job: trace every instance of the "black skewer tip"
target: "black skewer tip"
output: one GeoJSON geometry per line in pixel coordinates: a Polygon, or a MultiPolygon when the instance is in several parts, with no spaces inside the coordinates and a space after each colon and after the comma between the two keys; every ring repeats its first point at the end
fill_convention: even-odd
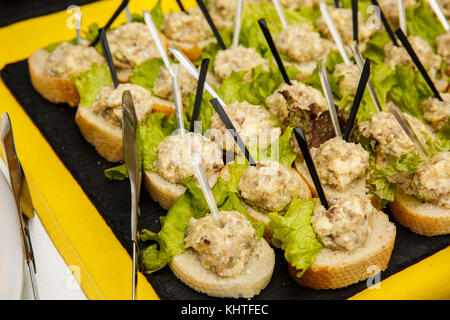
{"type": "Polygon", "coordinates": [[[371,0],[372,4],[378,8],[380,16],[380,18],[391,40],[395,46],[399,46],[398,42],[393,31],[389,24],[377,0],[371,0]]]}
{"type": "Polygon", "coordinates": [[[114,86],[114,88],[117,88],[119,84],[118,77],[117,79],[117,74],[113,61],[112,57],[107,40],[106,35],[106,30],[102,28],[100,31],[100,35],[101,43],[104,54],[111,76],[114,86]]]}
{"type": "Polygon", "coordinates": [[[291,82],[288,76],[280,56],[273,40],[272,36],[268,27],[265,19],[263,18],[262,18],[258,20],[259,25],[263,33],[271,51],[274,57],[280,71],[285,82],[289,85],[291,85],[291,82]]]}
{"type": "MultiPolygon", "coordinates": [[[[123,0],[119,7],[118,7],[106,24],[102,29],[108,30],[109,28],[119,15],[125,8],[128,5],[129,1],[130,0],[123,0]]],[[[99,33],[95,39],[91,42],[90,46],[95,46],[98,42],[100,39],[101,34],[99,29],[99,33]]]]}
{"type": "Polygon", "coordinates": [[[244,154],[250,165],[255,166],[256,164],[247,148],[227,115],[224,110],[217,98],[214,98],[210,100],[210,101],[225,126],[233,137],[238,146],[244,154]]]}
{"type": "Polygon", "coordinates": [[[202,101],[204,85],[206,78],[208,70],[209,63],[209,59],[203,59],[202,62],[199,75],[197,86],[196,94],[194,102],[193,110],[191,120],[190,127],[190,131],[194,133],[195,127],[195,122],[197,119],[199,114],[201,102],[202,101]]]}
{"type": "Polygon", "coordinates": [[[351,131],[353,127],[357,112],[358,112],[359,108],[370,74],[370,61],[367,57],[364,64],[359,82],[350,113],[349,118],[347,122],[346,129],[343,139],[348,142],[350,135],[351,131]]]}
{"type": "Polygon", "coordinates": [[[186,11],[183,5],[181,0],[176,0],[177,3],[181,11],[186,13],[186,11]]]}
{"type": "Polygon", "coordinates": [[[358,0],[352,0],[352,11],[353,29],[353,39],[358,43],[359,43],[358,28],[358,0]]]}
{"type": "Polygon", "coordinates": [[[220,46],[223,50],[227,49],[227,48],[220,34],[211,17],[203,1],[201,0],[196,0],[198,5],[206,19],[216,38],[220,46]]]}
{"type": "Polygon", "coordinates": [[[328,210],[329,209],[329,205],[324,193],[323,189],[310,153],[304,133],[302,128],[303,127],[299,126],[294,129],[294,133],[299,146],[310,174],[322,205],[328,210]]]}
{"type": "Polygon", "coordinates": [[[442,97],[441,97],[439,92],[431,79],[423,65],[415,52],[406,36],[400,28],[395,31],[395,33],[406,50],[410,56],[416,66],[426,81],[428,85],[432,91],[435,97],[441,101],[443,101],[442,97]]]}

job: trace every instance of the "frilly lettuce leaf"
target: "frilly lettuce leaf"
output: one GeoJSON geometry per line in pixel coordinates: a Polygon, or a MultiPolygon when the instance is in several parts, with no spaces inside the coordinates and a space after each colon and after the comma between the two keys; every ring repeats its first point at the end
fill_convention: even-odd
{"type": "MultiPolygon", "coordinates": [[[[177,200],[168,212],[166,216],[161,220],[161,230],[157,233],[144,229],[140,233],[140,240],[145,242],[149,241],[156,242],[143,249],[140,255],[140,262],[143,272],[150,274],[164,267],[174,256],[183,252],[185,248],[184,236],[188,225],[191,218],[201,218],[210,212],[202,192],[195,184],[193,178],[186,178],[182,183],[187,187],[187,191],[181,196],[177,200]]],[[[249,216],[245,208],[244,208],[235,194],[231,192],[226,182],[220,177],[216,184],[212,189],[213,196],[220,211],[237,211],[245,215],[253,225],[258,239],[264,234],[264,227],[261,223],[253,221],[249,216]]]]}
{"type": "Polygon", "coordinates": [[[406,21],[406,25],[408,32],[408,34],[418,36],[427,41],[434,50],[436,50],[436,45],[435,41],[436,37],[446,32],[436,16],[433,11],[425,1],[421,0],[419,3],[405,8],[406,21]]]}
{"type": "Polygon", "coordinates": [[[75,85],[80,96],[80,105],[85,106],[91,106],[95,100],[96,96],[102,87],[112,85],[112,81],[110,73],[106,64],[100,66],[93,64],[91,68],[85,71],[78,75],[73,74],[69,76],[75,85]]]}
{"type": "Polygon", "coordinates": [[[130,80],[130,83],[139,85],[149,91],[153,94],[153,88],[155,80],[158,78],[160,68],[165,64],[161,58],[157,58],[145,62],[140,65],[133,67],[133,74],[130,80]]]}
{"type": "Polygon", "coordinates": [[[280,248],[284,251],[284,255],[289,264],[290,264],[298,270],[297,277],[301,277],[305,271],[309,268],[314,261],[317,254],[323,246],[319,241],[315,233],[311,224],[311,218],[313,214],[317,199],[294,199],[291,203],[286,213],[283,216],[276,212],[272,212],[268,214],[270,221],[270,227],[272,231],[272,244],[276,247],[280,248]]]}
{"type": "Polygon", "coordinates": [[[416,172],[417,166],[425,160],[417,153],[410,152],[400,157],[396,157],[392,156],[387,159],[388,164],[384,167],[379,167],[375,165],[374,161],[371,161],[367,171],[367,186],[369,190],[369,193],[374,194],[379,198],[379,203],[382,207],[388,202],[394,201],[395,193],[395,184],[388,181],[386,177],[406,172],[413,174],[416,172]]]}

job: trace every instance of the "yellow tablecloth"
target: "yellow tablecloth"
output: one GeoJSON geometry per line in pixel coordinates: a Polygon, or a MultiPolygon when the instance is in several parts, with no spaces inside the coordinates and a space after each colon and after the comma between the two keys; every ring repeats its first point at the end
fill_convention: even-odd
{"type": "MultiPolygon", "coordinates": [[[[12,120],[17,150],[30,183],[33,200],[38,214],[50,237],[68,265],[72,266],[83,290],[89,299],[130,299],[131,259],[96,209],[66,168],[3,83],[0,81],[0,113],[8,112],[12,120]]],[[[368,289],[355,295],[352,299],[450,299],[450,247],[390,277],[381,282],[380,289],[368,289]]],[[[34,50],[55,42],[70,39],[75,36],[75,31],[67,28],[66,24],[69,14],[63,11],[57,13],[20,22],[0,29],[0,37],[2,45],[0,52],[0,70],[5,64],[28,58],[34,50]]],[[[82,6],[83,20],[83,29],[95,22],[103,26],[120,1],[106,0],[82,6]]],[[[141,299],[158,299],[157,295],[144,276],[139,275],[138,296],[141,299]]],[[[130,5],[131,12],[141,12],[143,8],[150,10],[155,4],[157,0],[131,0],[130,5]]],[[[162,0],[163,11],[177,10],[176,2],[172,0],[162,0]]],[[[182,1],[188,8],[196,4],[193,0],[182,1]]],[[[126,20],[123,13],[115,23],[116,26],[126,20]]]]}

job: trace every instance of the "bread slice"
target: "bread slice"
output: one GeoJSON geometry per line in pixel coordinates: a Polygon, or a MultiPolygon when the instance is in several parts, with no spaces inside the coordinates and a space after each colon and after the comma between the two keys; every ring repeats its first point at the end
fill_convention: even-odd
{"type": "Polygon", "coordinates": [[[212,43],[217,42],[217,40],[213,37],[202,41],[193,43],[183,42],[171,40],[168,40],[170,45],[174,45],[175,47],[179,48],[188,59],[193,62],[198,60],[201,56],[203,49],[210,45],[212,43]]]}
{"type": "Polygon", "coordinates": [[[289,264],[289,272],[292,278],[300,284],[306,286],[316,289],[333,289],[342,288],[366,279],[373,275],[374,270],[382,271],[386,269],[391,256],[395,240],[396,233],[396,229],[394,224],[390,222],[388,216],[379,210],[373,217],[372,231],[364,247],[361,247],[351,252],[336,250],[325,248],[321,249],[317,255],[314,262],[299,279],[297,276],[298,270],[289,264]]]}
{"type": "Polygon", "coordinates": [[[84,137],[90,144],[94,146],[96,150],[102,157],[111,162],[119,162],[123,160],[122,128],[112,125],[112,124],[99,115],[93,112],[93,107],[79,106],[76,113],[75,121],[84,137]]]}
{"type": "MultiPolygon", "coordinates": [[[[345,189],[347,190],[341,191],[337,190],[328,186],[324,185],[322,187],[327,198],[334,198],[347,195],[350,196],[353,194],[365,195],[367,191],[366,185],[366,181],[365,177],[362,177],[351,183],[351,188],[345,189]]],[[[318,198],[318,194],[308,169],[301,156],[298,156],[294,163],[295,168],[298,172],[301,175],[308,185],[312,192],[313,197],[318,198]]]]}
{"type": "MultiPolygon", "coordinates": [[[[101,116],[93,112],[92,107],[83,106],[79,106],[76,113],[75,121],[84,137],[89,143],[95,147],[97,151],[102,157],[111,162],[119,162],[123,160],[122,127],[115,126],[108,122],[101,116]]],[[[175,110],[172,102],[162,99],[156,97],[152,97],[152,112],[157,112],[166,114],[168,116],[176,111],[175,110]]]]}
{"type": "Polygon", "coordinates": [[[427,236],[450,234],[450,209],[428,203],[423,203],[415,197],[407,195],[399,188],[397,188],[394,201],[390,205],[390,209],[395,219],[402,225],[408,228],[415,233],[427,236]]]}
{"type": "MultiPolygon", "coordinates": [[[[252,206],[248,204],[242,199],[240,199],[242,204],[246,209],[250,217],[254,220],[263,224],[265,229],[264,233],[264,237],[270,244],[272,237],[272,232],[270,226],[270,219],[267,214],[252,206]]],[[[230,177],[228,170],[228,165],[225,165],[220,172],[219,177],[223,178],[225,181],[229,181],[230,177]]],[[[304,184],[304,188],[308,193],[306,199],[310,199],[312,196],[311,190],[303,177],[301,177],[304,184]]],[[[292,168],[290,169],[297,174],[296,170],[292,168]]]]}
{"type": "Polygon", "coordinates": [[[205,269],[201,263],[198,253],[192,249],[188,249],[184,252],[175,256],[169,263],[169,265],[175,276],[188,286],[197,291],[215,297],[244,298],[250,298],[258,294],[267,286],[271,279],[273,273],[275,261],[274,251],[262,237],[257,243],[251,254],[243,272],[236,277],[222,277],[209,270],[205,269]]]}
{"type": "MultiPolygon", "coordinates": [[[[146,171],[144,175],[144,185],[146,189],[150,194],[153,200],[159,203],[164,210],[169,210],[177,199],[186,191],[186,187],[181,184],[175,184],[168,181],[161,176],[157,173],[146,171]]],[[[219,174],[217,174],[209,178],[209,182],[211,187],[213,187],[217,181],[219,174]]]]}
{"type": "Polygon", "coordinates": [[[80,99],[78,92],[75,85],[70,79],[50,76],[45,71],[47,59],[50,53],[44,49],[39,49],[32,53],[32,54],[28,60],[28,65],[31,82],[34,88],[42,97],[51,102],[56,103],[67,103],[69,106],[74,107],[78,106],[80,99]]]}
{"type": "Polygon", "coordinates": [[[153,200],[159,203],[164,210],[169,210],[176,200],[186,191],[186,187],[180,184],[174,184],[169,182],[156,173],[148,171],[146,171],[143,178],[144,185],[146,189],[150,194],[153,200]]]}

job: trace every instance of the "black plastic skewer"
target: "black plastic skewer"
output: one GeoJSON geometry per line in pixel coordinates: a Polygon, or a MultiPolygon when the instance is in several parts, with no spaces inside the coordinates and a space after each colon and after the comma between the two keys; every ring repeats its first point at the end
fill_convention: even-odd
{"type": "Polygon", "coordinates": [[[358,28],[358,0],[352,0],[352,12],[353,30],[353,39],[358,43],[359,43],[358,28]]]}
{"type": "Polygon", "coordinates": [[[183,5],[181,0],[176,0],[177,3],[181,11],[186,13],[186,11],[183,5]]]}
{"type": "Polygon", "coordinates": [[[312,179],[320,200],[322,204],[328,211],[329,205],[324,193],[323,189],[310,153],[304,133],[302,128],[303,127],[299,126],[294,129],[294,133],[299,146],[303,155],[306,164],[312,179]]]}
{"type": "Polygon", "coordinates": [[[106,32],[105,28],[100,30],[100,35],[101,43],[106,61],[107,61],[108,66],[114,86],[114,88],[117,88],[119,84],[115,67],[113,61],[112,57],[106,37],[106,32]]]}
{"type": "Polygon", "coordinates": [[[273,39],[270,32],[265,19],[263,18],[262,18],[258,20],[259,25],[263,33],[272,53],[275,59],[279,69],[285,82],[289,85],[291,85],[291,83],[288,76],[282,61],[274,43],[273,39]]]}
{"type": "MultiPolygon", "coordinates": [[[[129,1],[130,0],[123,0],[121,4],[118,8],[113,14],[106,24],[102,29],[106,30],[110,29],[109,28],[119,15],[125,8],[128,5],[129,1]]],[[[98,42],[100,39],[100,31],[99,33],[95,39],[91,42],[90,46],[95,46],[98,42]]]]}
{"type": "Polygon", "coordinates": [[[223,50],[228,49],[223,41],[223,40],[209,13],[203,1],[201,0],[196,0],[198,5],[206,19],[214,34],[220,46],[223,50]]]}
{"type": "Polygon", "coordinates": [[[335,8],[339,8],[340,7],[339,0],[334,0],[335,8]]]}
{"type": "Polygon", "coordinates": [[[398,47],[399,45],[394,33],[387,20],[377,0],[371,0],[372,4],[378,7],[380,15],[381,20],[389,36],[394,44],[394,45],[398,47]]]}
{"type": "Polygon", "coordinates": [[[364,64],[359,82],[350,113],[349,118],[347,122],[346,129],[344,136],[344,141],[348,141],[359,107],[370,75],[370,61],[367,57],[364,64]]]}
{"type": "Polygon", "coordinates": [[[200,108],[201,103],[203,95],[204,85],[208,69],[209,63],[209,59],[203,59],[202,62],[198,80],[196,94],[194,102],[193,110],[191,119],[190,128],[190,132],[194,132],[195,126],[195,122],[199,114],[200,108]]]}
{"type": "Polygon", "coordinates": [[[255,166],[256,164],[247,148],[227,115],[224,110],[217,98],[214,98],[210,100],[210,101],[223,123],[233,137],[235,141],[244,154],[250,165],[255,166]]]}
{"type": "Polygon", "coordinates": [[[433,82],[429,76],[423,65],[412,47],[403,31],[399,28],[400,29],[397,29],[395,33],[410,56],[416,66],[426,81],[430,88],[433,92],[435,97],[441,101],[443,101],[442,97],[441,97],[439,92],[436,88],[433,82]]]}

